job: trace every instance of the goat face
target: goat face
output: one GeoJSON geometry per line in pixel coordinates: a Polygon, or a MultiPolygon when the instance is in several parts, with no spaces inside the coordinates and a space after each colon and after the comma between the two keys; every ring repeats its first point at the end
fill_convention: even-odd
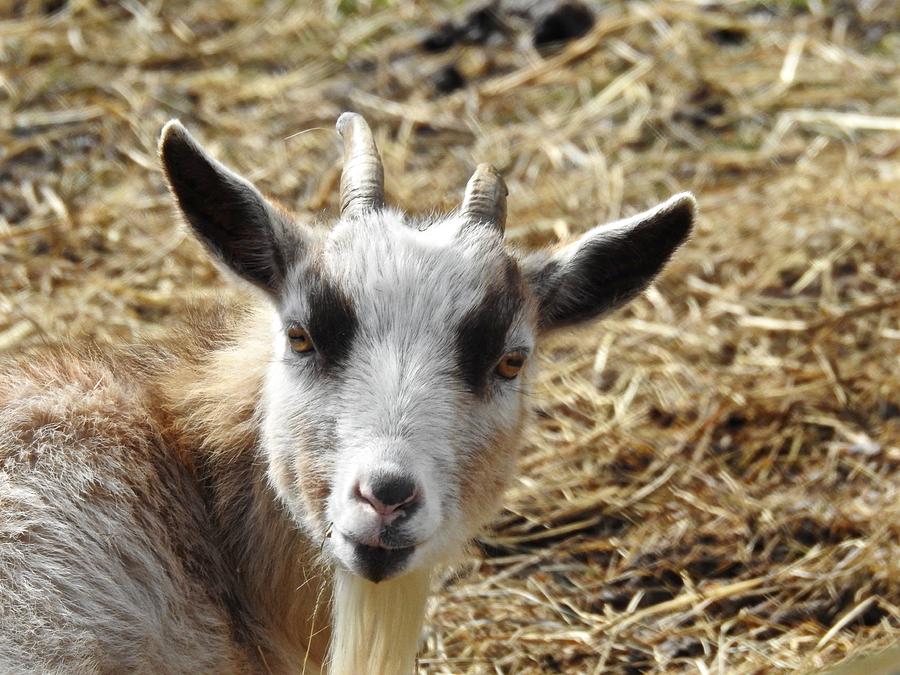
{"type": "Polygon", "coordinates": [[[345,115],[338,121],[346,149],[341,218],[328,233],[302,228],[249,184],[207,155],[177,122],[168,124],[159,147],[170,186],[192,230],[225,267],[264,291],[273,305],[273,350],[260,409],[263,417],[262,449],[274,489],[296,520],[335,562],[373,581],[449,560],[494,512],[511,472],[526,404],[524,399],[536,341],[549,330],[593,318],[629,299],[646,286],[690,231],[694,200],[685,194],[634,218],[591,231],[566,248],[516,257],[503,246],[506,189],[494,171],[482,166],[470,182],[461,211],[420,223],[383,206],[380,163],[368,128],[359,116],[345,115]]]}
{"type": "Polygon", "coordinates": [[[308,262],[296,265],[280,299],[274,363],[270,367],[265,407],[271,472],[293,512],[319,535],[331,524],[329,547],[342,563],[376,580],[409,565],[437,561],[458,546],[492,509],[511,467],[514,438],[520,426],[523,375],[514,371],[534,348],[535,310],[515,261],[504,250],[498,232],[461,227],[458,217],[435,222],[425,230],[410,224],[397,213],[381,211],[359,219],[342,219],[308,262]]]}

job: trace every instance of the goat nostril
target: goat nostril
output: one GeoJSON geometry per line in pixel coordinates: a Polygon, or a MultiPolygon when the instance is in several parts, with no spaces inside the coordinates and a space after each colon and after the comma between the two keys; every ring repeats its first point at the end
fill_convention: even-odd
{"type": "Polygon", "coordinates": [[[415,482],[407,478],[399,477],[387,477],[377,476],[371,482],[367,481],[357,483],[354,490],[354,496],[359,500],[367,503],[378,513],[382,515],[389,515],[400,509],[414,504],[419,498],[419,491],[415,482]]]}

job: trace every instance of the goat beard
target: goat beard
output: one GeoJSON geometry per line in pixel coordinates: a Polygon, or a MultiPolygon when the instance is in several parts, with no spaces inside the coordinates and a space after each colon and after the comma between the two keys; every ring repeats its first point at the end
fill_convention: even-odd
{"type": "Polygon", "coordinates": [[[416,570],[377,584],[340,568],[335,570],[332,611],[332,636],[327,669],[328,675],[407,675],[414,672],[429,591],[433,575],[432,570],[416,570]]]}

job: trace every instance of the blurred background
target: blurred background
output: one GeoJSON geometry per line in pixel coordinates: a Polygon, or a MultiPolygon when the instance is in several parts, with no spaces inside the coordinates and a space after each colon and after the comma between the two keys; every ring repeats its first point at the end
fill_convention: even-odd
{"type": "Polygon", "coordinates": [[[546,347],[519,471],[501,513],[460,570],[443,584],[431,612],[419,669],[424,673],[813,672],[900,640],[900,5],[893,0],[819,0],[680,2],[511,0],[479,3],[343,0],[319,4],[279,0],[0,0],[0,350],[8,352],[75,334],[105,340],[152,339],[174,323],[186,303],[230,292],[176,219],[156,158],[156,135],[167,118],[178,117],[214,154],[310,222],[335,215],[341,156],[333,122],[344,109],[362,112],[372,126],[385,163],[387,201],[415,213],[454,208],[477,161],[500,167],[510,188],[508,240],[522,249],[558,242],[601,222],[628,215],[685,188],[697,193],[701,216],[694,236],[648,293],[597,326],[555,337],[546,347]]]}

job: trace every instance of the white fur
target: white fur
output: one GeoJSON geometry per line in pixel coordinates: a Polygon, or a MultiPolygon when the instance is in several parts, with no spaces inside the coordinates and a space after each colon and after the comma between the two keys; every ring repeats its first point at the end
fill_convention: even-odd
{"type": "Polygon", "coordinates": [[[334,624],[329,669],[330,675],[352,675],[357,674],[384,675],[413,673],[415,669],[415,663],[429,590],[430,576],[427,571],[411,572],[399,578],[376,584],[343,570],[338,570],[335,575],[334,600],[334,624]]]}

